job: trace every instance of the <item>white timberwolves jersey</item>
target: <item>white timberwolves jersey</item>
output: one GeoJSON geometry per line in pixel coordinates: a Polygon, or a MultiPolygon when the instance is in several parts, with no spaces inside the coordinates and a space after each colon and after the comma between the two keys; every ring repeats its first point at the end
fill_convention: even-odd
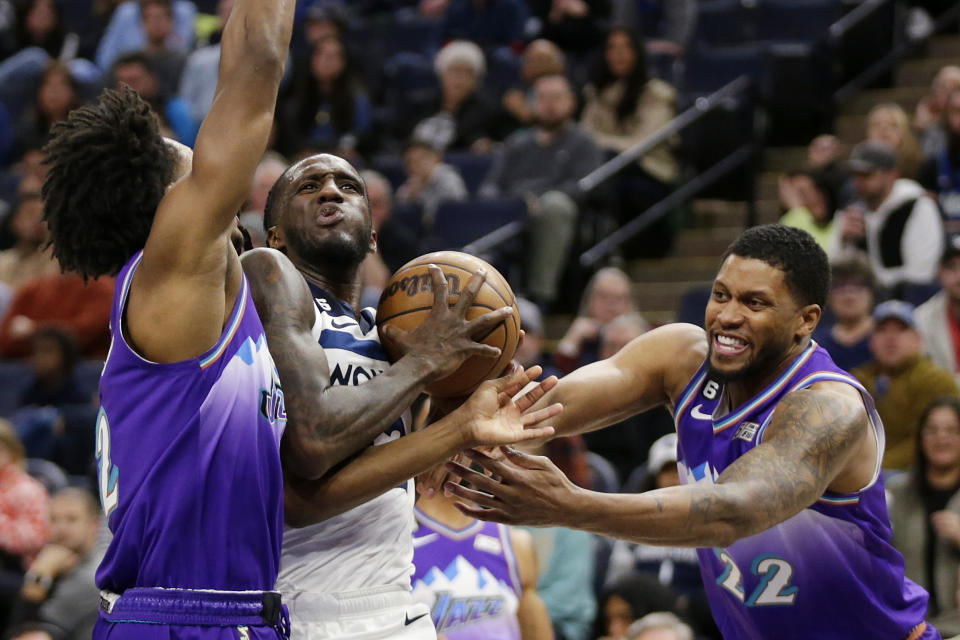
{"type": "MultiPolygon", "coordinates": [[[[412,533],[416,525],[413,513],[414,494],[413,479],[366,503],[325,521],[302,528],[285,528],[277,589],[288,599],[287,594],[299,591],[333,593],[394,587],[409,591],[413,564],[412,533]]],[[[310,283],[316,302],[316,319],[313,333],[324,350],[330,366],[331,383],[335,385],[361,385],[389,367],[386,353],[379,341],[372,308],[363,309],[359,324],[352,308],[310,283]]],[[[377,446],[408,434],[410,422],[408,411],[373,442],[377,446]]]]}

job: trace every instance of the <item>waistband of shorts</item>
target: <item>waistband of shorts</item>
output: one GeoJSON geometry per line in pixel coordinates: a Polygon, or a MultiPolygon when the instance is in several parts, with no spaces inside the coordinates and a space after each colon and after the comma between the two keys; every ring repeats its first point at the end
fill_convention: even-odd
{"type": "Polygon", "coordinates": [[[232,591],[154,588],[130,588],[119,594],[104,591],[100,592],[100,607],[102,617],[109,622],[198,626],[268,626],[282,630],[289,627],[288,615],[278,592],[270,591],[232,591]]]}
{"type": "Polygon", "coordinates": [[[325,593],[306,591],[284,591],[284,598],[294,612],[295,617],[307,617],[321,619],[353,615],[405,607],[412,603],[411,591],[393,586],[386,586],[378,588],[335,593],[325,593]]]}

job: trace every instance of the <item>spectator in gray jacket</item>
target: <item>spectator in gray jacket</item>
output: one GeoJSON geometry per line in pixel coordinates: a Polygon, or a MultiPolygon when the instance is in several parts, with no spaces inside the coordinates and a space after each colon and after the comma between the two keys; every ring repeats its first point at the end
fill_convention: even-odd
{"type": "Polygon", "coordinates": [[[563,75],[548,75],[538,78],[534,85],[534,127],[516,132],[508,138],[495,158],[491,169],[479,191],[480,197],[522,197],[527,201],[529,214],[528,228],[530,240],[527,283],[528,298],[546,305],[555,299],[558,285],[574,235],[579,210],[585,197],[576,182],[602,163],[602,153],[589,136],[572,121],[576,100],[569,82],[563,75]]]}
{"type": "Polygon", "coordinates": [[[924,349],[936,365],[952,373],[960,383],[960,363],[957,356],[960,341],[956,336],[960,335],[960,237],[954,235],[948,241],[940,262],[938,273],[941,290],[916,310],[916,320],[919,329],[924,338],[924,349]]]}

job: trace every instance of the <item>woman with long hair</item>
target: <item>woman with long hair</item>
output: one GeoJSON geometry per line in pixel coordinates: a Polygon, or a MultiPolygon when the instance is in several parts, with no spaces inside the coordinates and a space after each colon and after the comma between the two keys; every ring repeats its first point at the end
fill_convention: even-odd
{"type": "Polygon", "coordinates": [[[18,158],[28,149],[38,148],[44,144],[49,136],[50,128],[55,124],[66,119],[68,113],[83,104],[78,84],[67,67],[56,60],[51,60],[44,69],[33,102],[23,115],[17,128],[12,157],[18,158]]]}

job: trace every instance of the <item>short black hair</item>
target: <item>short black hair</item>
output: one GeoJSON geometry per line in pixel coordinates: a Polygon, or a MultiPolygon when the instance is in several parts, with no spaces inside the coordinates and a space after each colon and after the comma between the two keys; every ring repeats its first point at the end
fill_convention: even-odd
{"type": "Polygon", "coordinates": [[[112,74],[116,75],[116,70],[122,66],[133,64],[139,65],[143,67],[151,74],[155,75],[155,70],[153,61],[142,51],[134,51],[120,56],[113,62],[110,68],[112,74]]]}
{"type": "Polygon", "coordinates": [[[779,224],[769,224],[749,228],[736,240],[732,243],[722,257],[723,262],[731,255],[760,260],[783,271],[785,275],[785,282],[797,301],[802,305],[816,304],[824,309],[830,285],[830,267],[826,253],[807,231],[779,224]]]}
{"type": "Polygon", "coordinates": [[[276,210],[281,193],[288,180],[288,175],[293,166],[299,164],[295,162],[289,166],[284,171],[277,179],[271,187],[268,193],[264,208],[263,225],[264,231],[268,233],[271,228],[277,225],[277,215],[276,210]]]}
{"type": "Polygon", "coordinates": [[[86,278],[117,274],[134,253],[145,245],[158,206],[175,172],[175,152],[161,136],[157,116],[137,93],[125,87],[119,90],[105,90],[96,103],[72,111],[67,118],[53,127],[51,140],[44,146],[45,162],[50,168],[41,189],[45,203],[44,217],[49,227],[54,254],[62,269],[76,272],[86,278]]]}
{"type": "Polygon", "coordinates": [[[868,259],[859,254],[854,255],[834,262],[831,266],[831,284],[838,286],[842,283],[857,283],[875,291],[877,286],[876,276],[868,259]]]}

